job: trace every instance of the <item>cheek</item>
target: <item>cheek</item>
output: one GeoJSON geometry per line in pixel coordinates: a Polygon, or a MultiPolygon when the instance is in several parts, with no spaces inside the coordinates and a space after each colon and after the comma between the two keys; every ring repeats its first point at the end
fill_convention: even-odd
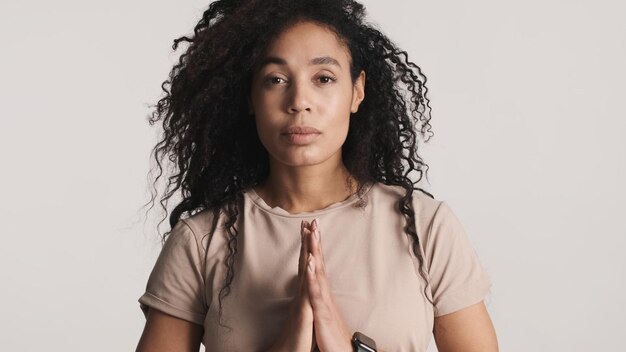
{"type": "Polygon", "coordinates": [[[327,113],[332,114],[338,117],[339,120],[349,118],[351,112],[352,98],[352,87],[350,84],[346,84],[340,88],[330,93],[325,97],[323,105],[325,109],[328,109],[327,113]]]}
{"type": "Polygon", "coordinates": [[[253,101],[254,113],[253,117],[255,120],[259,134],[263,133],[264,134],[270,131],[274,127],[279,123],[277,121],[273,121],[272,117],[277,115],[272,112],[276,109],[272,102],[270,102],[267,96],[261,95],[257,95],[253,101]]]}
{"type": "Polygon", "coordinates": [[[332,154],[342,147],[346,140],[350,124],[349,110],[343,109],[341,113],[335,112],[333,115],[329,115],[328,121],[324,127],[325,132],[318,146],[324,154],[332,154]]]}
{"type": "Polygon", "coordinates": [[[256,123],[257,131],[259,138],[263,144],[267,147],[267,143],[271,143],[271,141],[277,133],[279,128],[276,122],[270,120],[268,116],[260,112],[259,112],[254,116],[256,123]]]}
{"type": "Polygon", "coordinates": [[[322,115],[327,117],[327,127],[333,135],[339,135],[346,134],[349,127],[351,112],[350,110],[351,106],[350,96],[342,92],[341,94],[337,94],[333,96],[329,96],[322,105],[323,112],[322,115]]]}

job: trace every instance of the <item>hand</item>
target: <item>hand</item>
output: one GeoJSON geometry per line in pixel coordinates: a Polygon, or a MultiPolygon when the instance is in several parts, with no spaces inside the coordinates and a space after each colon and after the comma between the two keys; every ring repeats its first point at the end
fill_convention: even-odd
{"type": "Polygon", "coordinates": [[[308,294],[313,310],[313,321],[316,343],[321,352],[336,351],[352,352],[353,348],[351,342],[351,331],[345,323],[335,302],[326,275],[322,248],[321,233],[318,227],[319,219],[314,219],[310,226],[304,228],[305,235],[315,234],[312,236],[305,236],[311,240],[308,244],[311,250],[312,255],[308,258],[307,275],[307,282],[308,294]]]}
{"type": "Polygon", "coordinates": [[[313,336],[313,312],[309,297],[309,291],[306,270],[306,259],[308,255],[310,239],[305,234],[304,228],[309,226],[308,222],[302,221],[301,226],[301,244],[299,262],[298,266],[297,291],[296,296],[291,305],[288,317],[283,330],[277,341],[269,351],[274,352],[312,352],[316,346],[313,336]]]}

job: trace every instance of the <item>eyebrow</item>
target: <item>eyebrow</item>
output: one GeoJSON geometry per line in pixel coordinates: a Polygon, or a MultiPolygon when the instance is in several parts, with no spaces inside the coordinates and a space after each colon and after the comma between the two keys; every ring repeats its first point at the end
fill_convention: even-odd
{"type": "MultiPolygon", "coordinates": [[[[337,66],[341,69],[341,66],[337,60],[329,56],[324,56],[322,57],[318,57],[314,58],[309,61],[309,65],[333,65],[337,66]]],[[[285,59],[278,57],[270,56],[263,59],[259,65],[259,69],[269,64],[286,65],[287,63],[285,59]]]]}

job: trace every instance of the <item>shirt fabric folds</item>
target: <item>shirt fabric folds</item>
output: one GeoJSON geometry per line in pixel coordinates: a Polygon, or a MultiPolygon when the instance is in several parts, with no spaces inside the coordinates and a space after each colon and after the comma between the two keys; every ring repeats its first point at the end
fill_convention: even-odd
{"type": "Polygon", "coordinates": [[[414,191],[412,203],[415,214],[415,224],[429,284],[425,292],[435,305],[430,303],[424,293],[425,283],[418,270],[418,260],[412,249],[412,239],[404,232],[405,218],[398,210],[398,200],[406,193],[402,187],[375,183],[367,186],[363,199],[365,207],[355,207],[360,199],[355,195],[316,211],[291,214],[279,207],[271,207],[251,188],[245,191],[236,225],[238,233],[234,272],[229,294],[222,301],[222,317],[218,324],[218,296],[227,274],[228,234],[224,227],[226,215],[221,212],[214,227],[214,212],[203,211],[181,220],[174,226],[163,247],[148,279],[145,293],[138,300],[145,316],[151,307],[204,327],[203,345],[207,351],[263,351],[273,344],[283,327],[295,294],[300,246],[300,221],[318,218],[327,276],[336,302],[346,323],[352,331],[360,331],[373,338],[379,347],[388,352],[425,351],[431,339],[434,317],[451,313],[481,301],[489,292],[492,280],[481,264],[461,223],[446,202],[433,199],[418,191],[414,191]]]}

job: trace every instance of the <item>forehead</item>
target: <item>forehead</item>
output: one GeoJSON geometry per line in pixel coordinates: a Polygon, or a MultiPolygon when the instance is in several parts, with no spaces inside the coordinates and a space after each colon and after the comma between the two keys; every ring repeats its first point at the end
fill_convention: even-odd
{"type": "Polygon", "coordinates": [[[332,30],[327,27],[308,21],[306,22],[300,22],[287,28],[283,31],[269,44],[262,62],[261,67],[272,63],[285,65],[302,63],[307,65],[316,64],[335,64],[342,68],[348,67],[350,58],[349,52],[345,45],[332,30]],[[280,60],[275,60],[276,57],[283,59],[284,63],[280,60]]]}

